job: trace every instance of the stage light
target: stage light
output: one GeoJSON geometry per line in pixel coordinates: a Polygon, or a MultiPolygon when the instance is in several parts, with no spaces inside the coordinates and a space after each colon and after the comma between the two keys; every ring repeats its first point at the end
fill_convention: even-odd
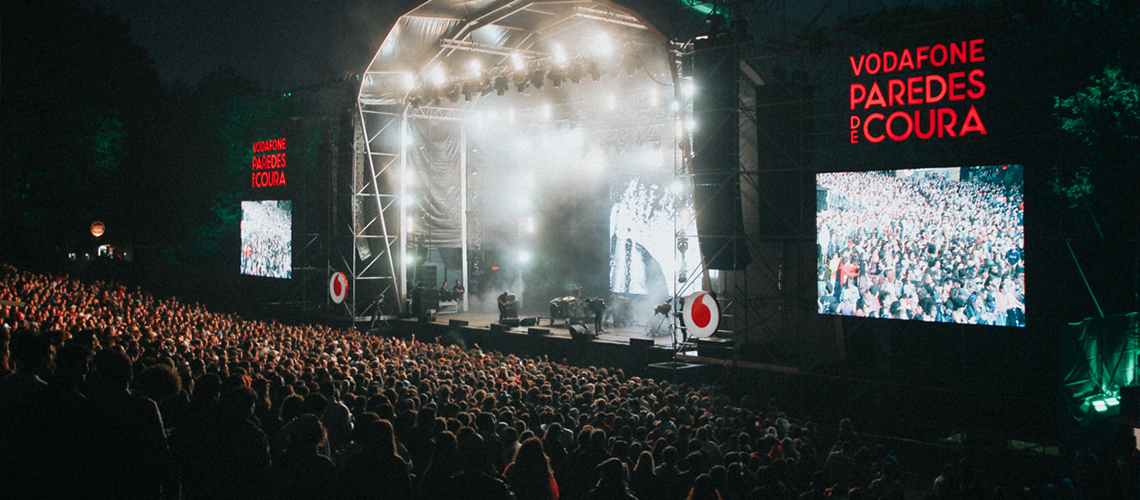
{"type": "Polygon", "coordinates": [[[565,54],[560,44],[555,44],[554,49],[554,62],[561,65],[566,63],[567,59],[565,54]]]}
{"type": "Polygon", "coordinates": [[[414,265],[415,263],[415,258],[414,254],[405,254],[403,259],[403,263],[405,267],[410,267],[414,265]]]}
{"type": "Polygon", "coordinates": [[[680,103],[676,101],[673,101],[670,106],[672,111],[677,113],[680,109],[680,103]]]}
{"type": "Polygon", "coordinates": [[[521,264],[526,264],[530,262],[532,258],[532,254],[528,251],[520,251],[518,255],[518,259],[521,264]]]}
{"type": "Polygon", "coordinates": [[[696,88],[695,90],[695,85],[691,80],[686,80],[681,83],[682,88],[682,92],[685,97],[691,97],[695,94],[696,88]]]}
{"type": "Polygon", "coordinates": [[[690,118],[691,119],[686,120],[685,125],[686,129],[690,132],[694,131],[697,125],[695,120],[690,118]]]}
{"type": "Polygon", "coordinates": [[[480,78],[482,70],[480,62],[477,60],[471,60],[468,64],[469,69],[473,78],[480,78]]]}
{"type": "Polygon", "coordinates": [[[442,67],[437,65],[432,71],[430,75],[432,80],[433,84],[438,87],[442,86],[446,81],[446,76],[442,67]]]}
{"type": "Polygon", "coordinates": [[[455,103],[459,102],[460,91],[460,87],[457,85],[453,85],[447,90],[446,96],[450,102],[455,103]]]}
{"type": "Polygon", "coordinates": [[[601,76],[601,72],[597,62],[591,61],[586,69],[586,73],[590,75],[593,81],[599,81],[601,76]]]}
{"type": "Polygon", "coordinates": [[[414,232],[414,220],[412,216],[408,216],[405,225],[405,229],[406,233],[411,234],[414,232]]]}
{"type": "Polygon", "coordinates": [[[603,55],[608,55],[612,53],[613,49],[610,39],[607,35],[601,35],[598,40],[596,48],[597,53],[603,55]]]}
{"type": "Polygon", "coordinates": [[[567,71],[567,75],[573,83],[580,83],[585,71],[581,64],[575,62],[570,65],[567,71]]]}
{"type": "Polygon", "coordinates": [[[511,56],[511,60],[515,70],[521,71],[521,70],[525,69],[525,64],[521,57],[518,53],[512,53],[511,56]]]}
{"type": "Polygon", "coordinates": [[[406,90],[410,91],[415,88],[415,79],[413,75],[409,73],[403,73],[403,81],[406,90]]]}
{"type": "Polygon", "coordinates": [[[503,96],[509,88],[509,84],[505,76],[500,75],[494,78],[493,88],[498,96],[503,96]]]}
{"type": "Polygon", "coordinates": [[[562,69],[558,68],[554,68],[549,72],[547,76],[551,80],[553,88],[560,88],[562,81],[564,77],[562,69]]]}
{"type": "Polygon", "coordinates": [[[683,193],[685,187],[683,182],[679,180],[674,180],[670,185],[670,191],[675,195],[679,195],[683,193]]]}
{"type": "Polygon", "coordinates": [[[471,101],[474,95],[477,91],[475,82],[464,82],[461,88],[461,93],[463,94],[465,101],[471,101]]]}
{"type": "Polygon", "coordinates": [[[545,75],[543,69],[537,68],[531,72],[530,77],[530,84],[534,86],[536,89],[540,89],[543,87],[545,75]]]}

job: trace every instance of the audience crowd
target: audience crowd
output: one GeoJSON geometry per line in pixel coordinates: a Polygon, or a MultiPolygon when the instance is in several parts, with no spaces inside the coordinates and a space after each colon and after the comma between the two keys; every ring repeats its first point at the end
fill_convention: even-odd
{"type": "MultiPolygon", "coordinates": [[[[904,499],[904,463],[844,420],[826,430],[783,414],[774,404],[747,397],[735,400],[709,386],[693,387],[631,376],[605,368],[585,368],[433,343],[399,340],[321,326],[293,326],[250,320],[103,282],[88,283],[1,266],[0,283],[0,490],[5,498],[286,499],[695,499],[904,499]]],[[[953,463],[920,495],[930,498],[1072,498],[1058,486],[1031,490],[983,483],[965,463],[953,463]]],[[[1114,485],[1115,473],[1101,471],[1102,487],[1110,493],[1130,491],[1127,480],[1114,485]]]]}
{"type": "Polygon", "coordinates": [[[818,307],[821,313],[843,315],[1004,326],[1024,326],[1024,231],[1021,186],[1004,180],[1007,175],[1001,166],[972,168],[970,181],[950,180],[944,170],[918,171],[903,178],[891,172],[831,173],[819,175],[818,185],[828,190],[828,206],[817,214],[819,263],[818,307]]]}

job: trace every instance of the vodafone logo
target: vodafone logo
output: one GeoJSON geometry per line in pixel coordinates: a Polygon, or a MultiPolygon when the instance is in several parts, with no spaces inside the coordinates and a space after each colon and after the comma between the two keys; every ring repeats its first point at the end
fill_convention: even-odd
{"type": "Polygon", "coordinates": [[[719,323],[719,308],[714,298],[706,291],[700,291],[692,294],[686,300],[683,312],[683,320],[690,336],[709,336],[717,330],[719,323]]]}
{"type": "Polygon", "coordinates": [[[348,289],[348,284],[347,279],[344,273],[338,272],[332,275],[329,284],[329,288],[330,296],[335,304],[339,304],[343,302],[346,297],[348,289]]]}

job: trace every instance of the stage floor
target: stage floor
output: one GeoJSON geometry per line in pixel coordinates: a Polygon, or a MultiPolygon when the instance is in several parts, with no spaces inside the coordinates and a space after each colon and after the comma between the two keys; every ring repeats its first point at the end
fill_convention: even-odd
{"type": "MultiPolygon", "coordinates": [[[[669,326],[667,322],[663,322],[657,330],[660,334],[651,337],[650,332],[657,323],[662,318],[658,316],[649,325],[643,324],[617,327],[609,326],[597,337],[597,341],[621,344],[629,344],[630,339],[650,339],[654,341],[654,345],[664,347],[674,347],[673,340],[669,332],[669,326]]],[[[434,322],[447,324],[450,320],[463,320],[468,322],[468,326],[482,328],[489,328],[491,324],[498,323],[498,315],[494,313],[460,312],[461,313],[443,314],[438,314],[434,322]]],[[[539,323],[536,327],[548,329],[552,337],[571,338],[570,332],[565,319],[554,320],[552,327],[550,317],[520,315],[520,318],[537,318],[539,323]]],[[[512,327],[510,331],[526,333],[528,327],[512,327]]],[[[592,320],[585,322],[591,333],[595,333],[592,320]]],[[[681,341],[679,330],[677,343],[681,341]]]]}

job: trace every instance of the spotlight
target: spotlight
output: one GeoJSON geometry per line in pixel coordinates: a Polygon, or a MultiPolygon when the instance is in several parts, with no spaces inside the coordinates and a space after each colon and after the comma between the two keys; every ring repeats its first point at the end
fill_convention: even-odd
{"type": "Polygon", "coordinates": [[[468,64],[471,75],[474,78],[479,78],[481,75],[481,63],[477,60],[471,60],[468,64]]]}
{"type": "Polygon", "coordinates": [[[566,56],[560,44],[556,44],[554,47],[554,59],[555,63],[560,64],[565,64],[567,60],[566,56]]]}
{"type": "Polygon", "coordinates": [[[600,80],[601,76],[601,72],[599,67],[597,63],[592,61],[588,65],[586,69],[586,73],[590,75],[592,80],[596,82],[600,80]]]}
{"type": "Polygon", "coordinates": [[[551,70],[547,76],[551,80],[553,88],[560,88],[562,82],[564,77],[563,70],[556,68],[551,70]]]}
{"type": "Polygon", "coordinates": [[[492,86],[498,96],[503,96],[509,88],[509,84],[505,76],[500,75],[494,78],[494,81],[492,86]]]}
{"type": "Polygon", "coordinates": [[[458,103],[461,89],[458,85],[453,85],[447,90],[446,96],[451,103],[458,103]]]}
{"type": "Polygon", "coordinates": [[[473,94],[477,92],[476,86],[475,82],[467,81],[469,82],[464,82],[461,88],[461,92],[463,96],[465,101],[471,101],[473,97],[473,94]]]}
{"type": "Polygon", "coordinates": [[[568,68],[567,75],[572,82],[576,84],[580,82],[585,72],[585,71],[581,64],[577,63],[573,63],[568,68]]]}
{"type": "Polygon", "coordinates": [[[414,76],[409,73],[403,73],[403,79],[406,90],[410,91],[415,88],[415,80],[414,76]]]}
{"type": "Polygon", "coordinates": [[[530,77],[530,83],[537,89],[542,89],[544,82],[544,72],[541,68],[537,68],[531,72],[530,77]]]}
{"type": "Polygon", "coordinates": [[[603,55],[607,55],[611,53],[613,49],[608,35],[600,35],[596,49],[598,53],[603,55]]]}
{"type": "Polygon", "coordinates": [[[434,85],[438,87],[443,85],[446,81],[446,76],[441,66],[436,66],[432,71],[430,76],[434,85]]]}
{"type": "Polygon", "coordinates": [[[510,55],[515,70],[521,70],[525,69],[525,65],[521,57],[518,53],[514,53],[510,55]]]}

